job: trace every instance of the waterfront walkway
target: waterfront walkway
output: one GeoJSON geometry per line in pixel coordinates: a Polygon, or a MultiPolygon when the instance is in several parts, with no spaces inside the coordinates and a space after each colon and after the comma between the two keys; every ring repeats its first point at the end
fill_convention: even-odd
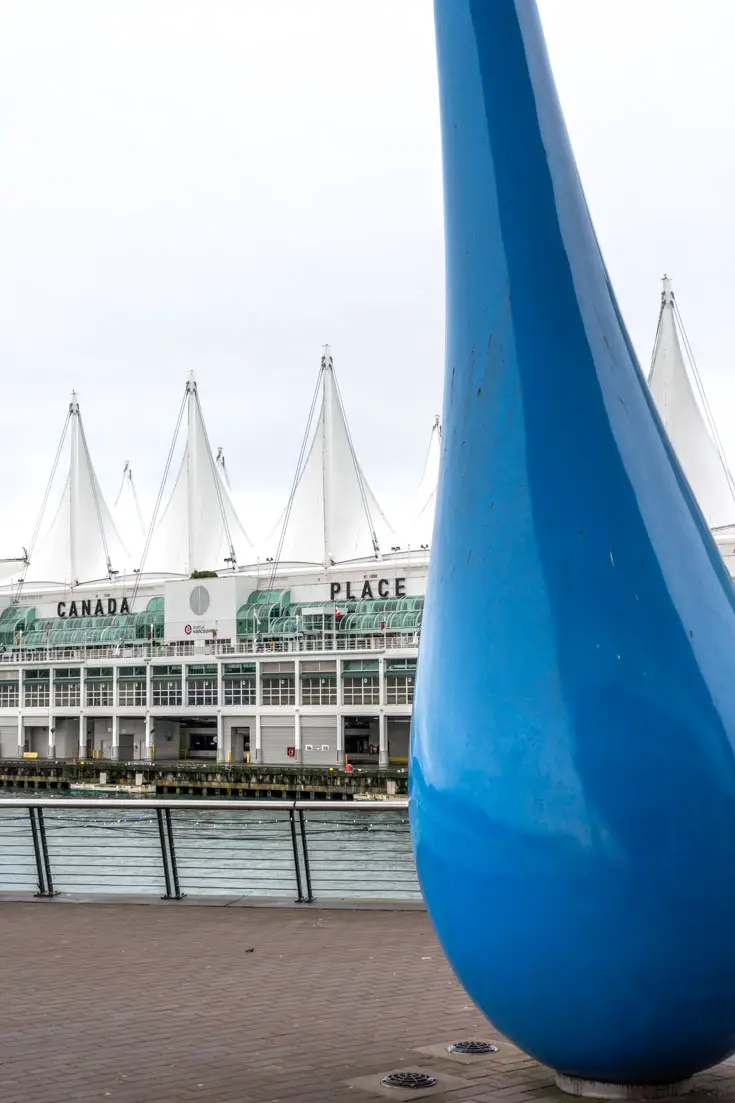
{"type": "MultiPolygon", "coordinates": [[[[427,1070],[440,1080],[434,1099],[465,1103],[542,1103],[569,1098],[556,1091],[551,1074],[499,1039],[454,980],[422,911],[272,909],[188,906],[5,901],[0,904],[3,1014],[0,1018],[0,1099],[5,1103],[57,1103],[92,1100],[131,1103],[201,1100],[205,1103],[339,1103],[424,1097],[378,1088],[380,1076],[397,1068],[427,1070]],[[498,1054],[466,1065],[442,1056],[449,1041],[473,1038],[498,1041],[498,1054]]],[[[722,1066],[700,1079],[700,1090],[687,1098],[735,1100],[735,1066],[722,1066]]]]}

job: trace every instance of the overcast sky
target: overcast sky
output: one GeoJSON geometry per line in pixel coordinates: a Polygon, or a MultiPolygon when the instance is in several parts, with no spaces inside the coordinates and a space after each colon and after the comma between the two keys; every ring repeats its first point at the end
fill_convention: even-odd
{"type": "MultiPolygon", "coordinates": [[[[417,490],[432,417],[440,409],[443,360],[443,260],[440,155],[432,5],[426,0],[0,0],[0,340],[3,533],[0,555],[14,554],[29,538],[73,387],[77,388],[96,469],[109,500],[116,494],[123,462],[131,459],[142,498],[155,498],[188,371],[195,369],[212,445],[224,447],[243,522],[256,538],[273,525],[288,495],[324,341],[330,342],[358,453],[376,495],[394,517],[417,490]]],[[[732,368],[735,251],[732,41],[735,37],[733,0],[540,0],[556,77],[595,224],[635,346],[645,366],[651,355],[663,270],[669,271],[726,449],[735,461],[735,386],[732,368]]]]}

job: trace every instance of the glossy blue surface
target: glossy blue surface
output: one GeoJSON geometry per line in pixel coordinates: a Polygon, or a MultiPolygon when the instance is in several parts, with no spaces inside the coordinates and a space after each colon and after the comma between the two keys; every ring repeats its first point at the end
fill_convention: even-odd
{"type": "Polygon", "coordinates": [[[445,182],[448,320],[443,457],[412,730],[412,823],[419,872],[429,911],[449,959],[468,991],[498,1028],[531,1054],[562,1071],[605,1081],[670,1082],[718,1061],[735,1049],[735,619],[732,584],[659,423],[614,298],[580,186],[532,0],[436,0],[445,182]]]}

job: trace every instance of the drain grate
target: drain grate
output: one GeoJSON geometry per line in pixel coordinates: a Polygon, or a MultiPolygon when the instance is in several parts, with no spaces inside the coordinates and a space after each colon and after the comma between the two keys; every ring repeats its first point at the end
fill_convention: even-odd
{"type": "Polygon", "coordinates": [[[468,1040],[454,1043],[447,1047],[448,1052],[466,1055],[484,1055],[498,1052],[498,1047],[490,1043],[476,1040],[468,1040]]]}
{"type": "Polygon", "coordinates": [[[436,1086],[438,1082],[437,1078],[422,1072],[412,1071],[398,1071],[382,1077],[381,1084],[387,1087],[418,1090],[432,1088],[436,1086]]]}

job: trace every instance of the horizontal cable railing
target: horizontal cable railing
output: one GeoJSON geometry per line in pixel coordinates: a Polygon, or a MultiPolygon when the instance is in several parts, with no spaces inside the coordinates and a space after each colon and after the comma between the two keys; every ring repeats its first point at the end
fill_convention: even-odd
{"type": "Polygon", "coordinates": [[[421,897],[411,849],[407,801],[357,801],[338,805],[329,801],[281,801],[33,799],[0,798],[0,891],[31,892],[44,898],[62,894],[153,894],[175,901],[187,896],[279,898],[306,904],[318,899],[419,901],[421,897]]]}
{"type": "Polygon", "coordinates": [[[18,648],[0,652],[0,664],[10,664],[72,660],[116,659],[215,656],[290,654],[304,653],[363,652],[408,649],[417,649],[419,641],[419,632],[370,636],[330,635],[325,636],[271,640],[243,638],[233,643],[224,641],[206,641],[203,646],[191,641],[168,643],[158,641],[112,645],[93,644],[78,647],[18,648]]]}

